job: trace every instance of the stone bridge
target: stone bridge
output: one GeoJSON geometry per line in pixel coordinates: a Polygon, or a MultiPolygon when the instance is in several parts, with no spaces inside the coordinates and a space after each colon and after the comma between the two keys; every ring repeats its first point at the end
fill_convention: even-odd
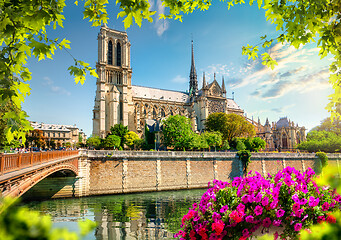
{"type": "MultiPolygon", "coordinates": [[[[0,189],[3,196],[23,196],[23,198],[33,199],[88,196],[94,195],[117,194],[138,192],[206,188],[208,183],[215,179],[226,181],[235,177],[242,175],[242,166],[235,152],[207,152],[129,151],[81,150],[79,151],[65,151],[7,155],[0,155],[0,189]]],[[[257,171],[263,175],[274,174],[288,165],[304,172],[308,167],[318,170],[320,166],[320,161],[315,154],[287,153],[265,153],[252,153],[251,162],[248,170],[257,171]]],[[[341,154],[328,154],[329,164],[335,164],[339,169],[339,162],[341,158],[341,154]]]]}
{"type": "Polygon", "coordinates": [[[76,176],[78,175],[78,165],[79,151],[48,151],[46,152],[35,152],[19,154],[0,154],[0,192],[3,197],[7,196],[16,197],[21,196],[45,178],[56,173],[61,173],[70,174],[76,176]]]}

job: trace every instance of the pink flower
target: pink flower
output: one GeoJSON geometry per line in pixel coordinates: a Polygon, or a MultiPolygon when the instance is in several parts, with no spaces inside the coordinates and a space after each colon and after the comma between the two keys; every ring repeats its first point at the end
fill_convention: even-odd
{"type": "Polygon", "coordinates": [[[241,199],[244,204],[248,203],[249,202],[248,199],[248,195],[244,195],[241,199]]]}
{"type": "Polygon", "coordinates": [[[245,205],[244,205],[240,203],[237,207],[237,211],[242,212],[246,211],[245,210],[245,205]]]}
{"type": "Polygon", "coordinates": [[[278,232],[276,231],[274,234],[274,240],[277,240],[279,236],[278,232]]]}
{"type": "Polygon", "coordinates": [[[281,225],[281,221],[283,220],[274,220],[273,223],[273,225],[279,227],[281,225]]]}
{"type": "Polygon", "coordinates": [[[220,209],[220,213],[224,213],[229,209],[227,205],[225,205],[220,209]]]}
{"type": "Polygon", "coordinates": [[[293,212],[297,212],[300,208],[300,204],[298,203],[294,203],[296,204],[293,204],[292,208],[293,212]]]}
{"type": "Polygon", "coordinates": [[[318,205],[319,203],[319,198],[317,198],[315,199],[312,195],[309,199],[309,205],[310,207],[314,207],[318,205]]]}
{"type": "Polygon", "coordinates": [[[323,216],[318,216],[317,218],[317,222],[320,223],[323,221],[325,221],[325,217],[323,216]]]}
{"type": "Polygon", "coordinates": [[[302,227],[302,223],[296,223],[294,227],[295,232],[296,231],[300,231],[302,227]]]}
{"type": "Polygon", "coordinates": [[[249,234],[249,230],[245,228],[242,232],[242,236],[245,237],[247,237],[249,234]]]}
{"type": "Polygon", "coordinates": [[[254,219],[254,217],[250,215],[246,217],[245,220],[245,221],[249,223],[253,223],[254,219]]]}
{"type": "Polygon", "coordinates": [[[265,218],[263,221],[263,225],[265,228],[269,228],[271,224],[271,221],[269,217],[265,218]]]}
{"type": "Polygon", "coordinates": [[[278,209],[280,210],[277,210],[276,214],[277,218],[280,218],[284,216],[285,212],[283,209],[278,209]]]}
{"type": "Polygon", "coordinates": [[[330,203],[326,202],[322,205],[322,210],[324,211],[328,211],[329,209],[329,204],[330,203]]]}
{"type": "Polygon", "coordinates": [[[269,203],[269,199],[266,195],[262,200],[262,204],[263,206],[267,206],[269,203]]]}
{"type": "Polygon", "coordinates": [[[262,207],[258,205],[257,205],[254,210],[254,212],[257,216],[261,215],[263,211],[263,207],[262,207]]]}

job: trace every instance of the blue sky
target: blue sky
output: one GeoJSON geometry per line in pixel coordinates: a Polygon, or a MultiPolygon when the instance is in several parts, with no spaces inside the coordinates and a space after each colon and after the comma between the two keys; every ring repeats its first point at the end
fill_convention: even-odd
{"type": "MultiPolygon", "coordinates": [[[[248,61],[246,56],[242,56],[242,46],[259,44],[261,35],[276,36],[275,26],[265,21],[264,12],[248,5],[236,6],[228,10],[226,3],[216,2],[206,11],[198,11],[184,17],[182,22],[171,20],[158,20],[155,16],[153,24],[144,20],[141,28],[135,25],[127,30],[131,46],[132,84],[137,85],[184,91],[188,90],[191,50],[191,39],[193,35],[195,60],[200,88],[203,72],[206,72],[206,80],[212,81],[215,71],[219,84],[224,75],[228,98],[232,96],[233,91],[237,103],[246,113],[249,118],[260,119],[263,125],[268,116],[270,122],[275,122],[286,116],[296,123],[309,129],[319,124],[322,119],[328,117],[328,112],[324,109],[332,90],[328,83],[328,67],[330,60],[328,56],[321,61],[315,43],[309,44],[302,48],[295,49],[286,45],[275,44],[267,50],[278,61],[278,65],[273,71],[261,65],[260,61],[248,61]]],[[[66,51],[57,51],[53,60],[42,60],[30,59],[27,64],[32,73],[31,88],[31,95],[27,97],[23,106],[32,121],[61,124],[75,124],[89,135],[92,131],[92,113],[96,88],[96,79],[88,75],[84,85],[75,84],[67,69],[74,61],[66,51]]],[[[71,41],[71,54],[95,67],[97,59],[97,35],[100,28],[91,26],[82,16],[82,7],[73,5],[71,1],[67,1],[67,5],[64,10],[65,16],[64,28],[49,31],[50,37],[66,38],[71,41]]],[[[123,31],[122,19],[117,19],[117,7],[112,4],[108,9],[110,17],[108,27],[123,31]]],[[[160,12],[164,11],[160,3],[154,0],[151,8],[160,12]]]]}

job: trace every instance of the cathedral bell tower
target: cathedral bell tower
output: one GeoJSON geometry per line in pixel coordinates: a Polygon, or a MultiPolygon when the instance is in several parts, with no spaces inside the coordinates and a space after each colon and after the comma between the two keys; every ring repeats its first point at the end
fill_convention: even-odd
{"type": "Polygon", "coordinates": [[[192,100],[194,96],[195,96],[198,90],[197,74],[196,72],[194,58],[193,39],[191,42],[191,64],[190,75],[189,94],[192,100]]]}
{"type": "Polygon", "coordinates": [[[96,84],[97,86],[94,109],[93,112],[93,134],[104,138],[110,130],[110,127],[120,123],[127,127],[128,123],[128,103],[131,97],[128,93],[131,88],[131,78],[132,72],[130,64],[130,43],[128,39],[127,33],[111,29],[104,25],[103,24],[98,35],[98,60],[96,66],[98,77],[96,84]]]}

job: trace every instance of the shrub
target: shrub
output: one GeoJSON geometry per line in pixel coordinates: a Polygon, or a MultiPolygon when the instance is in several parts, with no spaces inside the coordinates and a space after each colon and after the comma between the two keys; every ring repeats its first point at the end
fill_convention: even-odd
{"type": "Polygon", "coordinates": [[[302,174],[297,170],[291,167],[287,167],[273,176],[263,177],[257,172],[253,175],[248,175],[244,178],[238,177],[232,181],[226,182],[214,180],[212,185],[203,195],[199,204],[195,203],[183,217],[180,231],[174,236],[183,239],[247,239],[253,236],[257,229],[268,230],[271,226],[282,227],[282,233],[275,232],[275,238],[279,235],[281,239],[298,239],[300,230],[307,228],[314,224],[328,219],[329,212],[340,208],[341,196],[333,189],[318,186],[312,179],[315,173],[310,168],[302,174]]]}
{"type": "Polygon", "coordinates": [[[246,148],[246,147],[243,141],[239,139],[238,139],[236,143],[236,150],[241,151],[241,150],[245,150],[246,148]]]}
{"type": "Polygon", "coordinates": [[[239,158],[239,159],[242,163],[243,169],[243,174],[245,175],[247,172],[248,166],[251,161],[250,158],[251,158],[251,154],[249,150],[241,150],[237,152],[237,154],[239,158]]]}
{"type": "Polygon", "coordinates": [[[318,157],[321,162],[322,167],[323,169],[326,165],[327,167],[328,162],[328,158],[326,154],[327,153],[321,152],[316,152],[316,156],[318,157]]]}

